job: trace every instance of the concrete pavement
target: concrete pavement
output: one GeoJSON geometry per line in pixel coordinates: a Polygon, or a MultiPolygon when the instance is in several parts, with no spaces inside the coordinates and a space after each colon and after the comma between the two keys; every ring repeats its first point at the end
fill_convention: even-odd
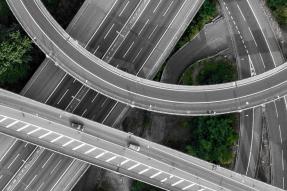
{"type": "MultiPolygon", "coordinates": [[[[1,115],[1,131],[5,133],[34,143],[64,154],[75,157],[95,165],[99,165],[103,167],[157,186],[171,190],[198,190],[202,189],[207,190],[226,190],[230,189],[235,190],[281,190],[279,189],[220,167],[214,168],[214,165],[201,160],[140,138],[79,117],[73,115],[58,109],[53,108],[26,98],[19,99],[19,96],[2,90],[1,95],[2,105],[0,106],[6,109],[0,109],[1,115]],[[75,129],[70,127],[70,120],[77,118],[84,124],[85,128],[84,132],[80,132],[75,129]],[[131,141],[141,146],[141,150],[136,152],[127,147],[131,141]]],[[[41,168],[45,168],[52,154],[44,153],[41,168]]],[[[36,174],[33,178],[26,181],[25,188],[29,187],[37,177],[36,174]]]]}

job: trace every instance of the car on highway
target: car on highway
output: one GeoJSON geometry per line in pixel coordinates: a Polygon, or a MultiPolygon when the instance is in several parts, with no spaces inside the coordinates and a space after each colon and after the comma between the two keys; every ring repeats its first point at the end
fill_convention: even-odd
{"type": "Polygon", "coordinates": [[[128,146],[129,149],[137,151],[137,152],[140,151],[140,147],[141,146],[137,145],[130,143],[128,146]]]}
{"type": "Polygon", "coordinates": [[[79,131],[83,132],[84,131],[84,127],[83,123],[75,121],[71,121],[71,127],[79,131]]]}

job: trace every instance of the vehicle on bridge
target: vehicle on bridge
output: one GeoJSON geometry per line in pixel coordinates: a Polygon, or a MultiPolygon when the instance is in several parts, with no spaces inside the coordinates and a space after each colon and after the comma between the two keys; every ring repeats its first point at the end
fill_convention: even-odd
{"type": "Polygon", "coordinates": [[[76,121],[71,121],[71,127],[79,131],[83,132],[84,130],[84,126],[82,122],[76,121]]]}
{"type": "Polygon", "coordinates": [[[141,146],[130,143],[128,146],[128,148],[134,150],[138,152],[139,150],[140,152],[140,147],[141,146]]]}

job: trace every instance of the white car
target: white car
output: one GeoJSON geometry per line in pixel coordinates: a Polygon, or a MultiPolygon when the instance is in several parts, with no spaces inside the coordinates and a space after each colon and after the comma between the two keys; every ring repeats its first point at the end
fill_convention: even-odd
{"type": "Polygon", "coordinates": [[[128,147],[129,148],[136,151],[140,151],[140,146],[133,144],[129,144],[128,147]]]}

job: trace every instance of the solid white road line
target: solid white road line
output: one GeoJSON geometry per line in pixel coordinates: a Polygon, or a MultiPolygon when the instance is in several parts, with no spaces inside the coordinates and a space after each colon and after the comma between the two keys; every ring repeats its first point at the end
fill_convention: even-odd
{"type": "Polygon", "coordinates": [[[7,117],[3,117],[0,121],[1,122],[3,122],[7,119],[9,118],[7,117]]]}
{"type": "Polygon", "coordinates": [[[93,103],[99,94],[98,91],[97,93],[91,102],[93,103]]]}
{"type": "Polygon", "coordinates": [[[278,125],[279,131],[280,140],[281,144],[283,143],[282,136],[281,128],[280,124],[278,125]]]}
{"type": "Polygon", "coordinates": [[[27,124],[22,127],[16,130],[17,131],[19,132],[20,131],[25,129],[31,125],[29,124],[27,124]]]}
{"type": "Polygon", "coordinates": [[[16,137],[15,139],[11,145],[6,151],[4,155],[1,157],[0,161],[0,163],[3,159],[7,154],[13,147],[17,141],[16,137]]]}
{"type": "Polygon", "coordinates": [[[33,178],[25,188],[24,190],[27,190],[30,185],[31,185],[38,175],[35,175],[33,178]]]}
{"type": "Polygon", "coordinates": [[[182,179],[172,184],[171,186],[175,186],[183,182],[185,180],[182,179]]]}
{"type": "Polygon", "coordinates": [[[127,170],[131,170],[139,166],[141,164],[139,163],[136,164],[128,168],[127,170]]]}
{"type": "Polygon", "coordinates": [[[105,16],[100,24],[97,28],[95,32],[94,32],[92,36],[87,43],[85,47],[86,49],[87,47],[90,43],[98,31],[101,27],[102,25],[106,20],[106,19],[110,14],[114,7],[118,1],[119,0],[115,0],[114,4],[112,6],[109,10],[107,14],[105,16]]]}
{"type": "Polygon", "coordinates": [[[272,58],[274,66],[276,67],[276,63],[273,55],[272,52],[271,48],[267,39],[264,32],[262,27],[257,17],[256,16],[255,12],[250,3],[249,0],[247,0],[247,2],[250,8],[251,9],[254,16],[258,24],[262,34],[266,42],[267,46],[269,50],[269,52],[272,58]]]}
{"type": "Polygon", "coordinates": [[[101,46],[97,46],[97,47],[93,53],[93,54],[97,54],[96,53],[100,47],[101,46]]]}
{"type": "Polygon", "coordinates": [[[64,147],[72,143],[73,142],[75,141],[73,139],[69,141],[62,145],[64,147]]]}
{"type": "Polygon", "coordinates": [[[6,128],[10,128],[11,127],[19,122],[18,120],[15,121],[6,126],[6,128]]]}
{"type": "Polygon", "coordinates": [[[126,159],[126,160],[120,163],[121,166],[125,164],[130,161],[130,159],[126,159]]]}
{"type": "Polygon", "coordinates": [[[54,155],[54,154],[53,152],[42,166],[43,169],[49,161],[54,155]]]}
{"type": "Polygon", "coordinates": [[[161,174],[163,172],[160,171],[151,176],[149,177],[152,179],[161,174]]]}
{"type": "Polygon", "coordinates": [[[56,103],[59,104],[67,93],[68,93],[69,89],[67,89],[61,97],[59,101],[56,103]]]}
{"type": "Polygon", "coordinates": [[[106,162],[110,162],[118,157],[116,156],[114,156],[106,160],[106,162]]]}
{"type": "Polygon", "coordinates": [[[276,116],[278,119],[279,114],[278,116],[278,111],[277,106],[275,101],[274,103],[276,116]]]}
{"type": "Polygon", "coordinates": [[[159,0],[158,4],[157,5],[153,11],[153,13],[155,13],[159,7],[160,3],[161,5],[162,0],[159,0]]]}
{"type": "Polygon", "coordinates": [[[282,148],[281,152],[282,166],[282,167],[283,172],[285,168],[284,161],[284,152],[282,148]]]}
{"type": "MultiPolygon", "coordinates": [[[[167,28],[164,33],[159,40],[149,55],[146,59],[145,61],[140,68],[137,73],[136,76],[138,76],[141,71],[144,67],[151,56],[154,52],[161,41],[162,39],[170,28],[173,23],[174,25],[174,21],[175,19],[179,14],[188,0],[185,0],[184,2],[172,20],[167,28]]],[[[163,52],[165,52],[170,45],[172,43],[170,42],[163,52]]],[[[194,6],[190,9],[190,13],[192,10],[193,12],[194,6]]],[[[180,29],[183,25],[183,24],[178,28],[180,29]]],[[[160,57],[158,60],[159,60],[162,58],[160,57]]],[[[193,4],[195,5],[196,3],[193,4]]]]}
{"type": "Polygon", "coordinates": [[[134,43],[134,41],[133,41],[123,56],[123,58],[125,58],[129,52],[132,47],[133,47],[134,43]]]}
{"type": "Polygon", "coordinates": [[[253,119],[252,124],[252,130],[251,139],[250,148],[248,160],[246,171],[245,175],[246,173],[246,176],[248,172],[251,159],[252,152],[253,146],[254,132],[254,124],[255,126],[254,122],[255,124],[254,119],[255,112],[253,111],[256,109],[252,109],[253,113],[253,116],[252,121],[253,119]]]}
{"type": "Polygon", "coordinates": [[[101,123],[103,124],[110,115],[119,102],[117,101],[109,112],[106,116],[101,123]]]}
{"type": "Polygon", "coordinates": [[[45,183],[43,181],[37,189],[37,191],[40,191],[42,187],[45,183]]]}
{"type": "Polygon", "coordinates": [[[48,97],[44,103],[47,103],[55,92],[58,88],[59,86],[63,81],[67,75],[67,73],[65,73],[65,74],[57,85],[48,97]]]}
{"type": "Polygon", "coordinates": [[[143,49],[144,48],[141,48],[135,57],[132,61],[132,63],[134,63],[140,54],[143,49]]]}
{"type": "Polygon", "coordinates": [[[107,153],[109,152],[107,151],[105,151],[95,157],[93,157],[97,159],[101,157],[107,153]]]}
{"type": "Polygon", "coordinates": [[[50,173],[50,175],[53,174],[53,173],[60,164],[62,161],[62,159],[60,159],[58,163],[56,165],[52,170],[50,173]]]}
{"type": "Polygon", "coordinates": [[[246,20],[246,19],[241,9],[237,3],[237,6],[244,20],[245,22],[246,20]]]}
{"type": "Polygon", "coordinates": [[[158,26],[157,24],[149,36],[148,38],[149,40],[154,33],[158,27],[158,26]]]}
{"type": "Polygon", "coordinates": [[[87,109],[85,109],[81,115],[83,117],[87,111],[87,109]]]}
{"type": "Polygon", "coordinates": [[[124,7],[118,16],[121,17],[121,16],[130,2],[129,0],[125,5],[124,7]]]}
{"type": "Polygon", "coordinates": [[[27,133],[29,135],[30,135],[40,130],[42,128],[38,127],[37,128],[27,133]]]}
{"type": "Polygon", "coordinates": [[[149,20],[148,18],[144,25],[141,29],[138,35],[140,35],[149,22],[149,20]]]}
{"type": "Polygon", "coordinates": [[[95,148],[92,148],[84,153],[84,154],[88,154],[92,152],[98,148],[93,147],[95,148]]]}
{"type": "Polygon", "coordinates": [[[107,96],[103,102],[102,101],[101,107],[105,106],[104,105],[108,99],[108,98],[107,96]]]}
{"type": "Polygon", "coordinates": [[[192,184],[191,184],[183,188],[182,190],[185,190],[195,185],[195,183],[194,183],[192,184]]]}
{"type": "Polygon", "coordinates": [[[251,35],[256,46],[257,48],[258,46],[258,45],[252,32],[250,27],[248,27],[248,29],[251,35]]]}
{"type": "Polygon", "coordinates": [[[115,24],[112,24],[112,25],[105,35],[104,38],[105,40],[107,36],[108,36],[115,24]]]}
{"type": "Polygon", "coordinates": [[[52,143],[53,143],[64,137],[65,136],[61,135],[56,138],[50,141],[52,143]]]}
{"type": "Polygon", "coordinates": [[[72,149],[74,151],[84,146],[85,145],[87,144],[83,143],[82,144],[72,149]]]}
{"type": "Polygon", "coordinates": [[[7,169],[9,169],[13,164],[19,156],[21,154],[17,154],[16,156],[11,162],[8,166],[7,169]]]}
{"type": "Polygon", "coordinates": [[[146,172],[152,168],[149,167],[139,172],[138,174],[142,174],[146,172]]]}
{"type": "Polygon", "coordinates": [[[53,133],[50,131],[45,134],[37,138],[41,139],[53,133]]]}
{"type": "Polygon", "coordinates": [[[160,181],[162,183],[166,181],[167,179],[168,178],[164,178],[164,179],[160,181]]]}
{"type": "Polygon", "coordinates": [[[172,1],[164,13],[163,16],[165,16],[170,9],[172,5],[174,2],[175,1],[172,1]]]}

